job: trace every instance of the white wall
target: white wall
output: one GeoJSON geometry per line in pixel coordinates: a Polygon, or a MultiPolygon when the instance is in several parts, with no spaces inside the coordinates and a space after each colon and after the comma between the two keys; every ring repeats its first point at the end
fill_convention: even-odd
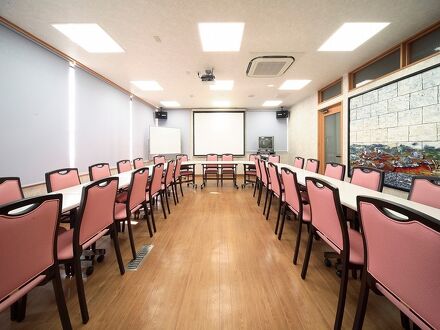
{"type": "Polygon", "coordinates": [[[288,149],[287,122],[287,118],[277,119],[275,111],[248,110],[246,112],[245,135],[246,136],[245,147],[246,152],[250,153],[254,153],[258,151],[258,136],[274,136],[274,150],[277,152],[286,152],[288,149]]]}

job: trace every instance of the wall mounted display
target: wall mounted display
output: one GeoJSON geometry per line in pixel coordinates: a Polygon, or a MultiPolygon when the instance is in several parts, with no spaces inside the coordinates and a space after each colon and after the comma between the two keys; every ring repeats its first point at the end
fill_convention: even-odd
{"type": "Polygon", "coordinates": [[[412,175],[440,176],[440,66],[438,65],[405,77],[369,91],[349,98],[348,155],[349,174],[353,166],[368,166],[383,169],[385,173],[385,185],[390,187],[408,191],[411,185],[412,175]]]}

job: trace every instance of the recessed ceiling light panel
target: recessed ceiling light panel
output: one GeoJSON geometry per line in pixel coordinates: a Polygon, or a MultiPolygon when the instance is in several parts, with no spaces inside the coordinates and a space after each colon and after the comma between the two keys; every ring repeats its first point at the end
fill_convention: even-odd
{"type": "Polygon", "coordinates": [[[265,101],[262,105],[262,106],[267,107],[274,107],[278,106],[283,102],[280,100],[269,100],[265,101]]]}
{"type": "Polygon", "coordinates": [[[234,85],[234,81],[232,80],[216,80],[214,84],[209,86],[211,91],[228,90],[232,90],[234,85]]]}
{"type": "Polygon", "coordinates": [[[172,107],[180,107],[180,104],[176,101],[160,101],[161,104],[165,107],[171,108],[172,107]]]}
{"type": "Polygon", "coordinates": [[[130,82],[138,88],[144,91],[162,91],[163,89],[159,84],[157,81],[132,81],[130,82]]]}
{"type": "Polygon", "coordinates": [[[299,90],[311,82],[311,80],[286,80],[279,88],[279,90],[299,90]]]}
{"type": "Polygon", "coordinates": [[[380,23],[345,23],[324,42],[318,50],[319,51],[353,51],[383,29],[391,23],[382,22],[380,23]]]}
{"type": "Polygon", "coordinates": [[[236,52],[240,51],[241,44],[244,28],[245,23],[198,23],[198,28],[203,50],[205,52],[236,52]]]}
{"type": "Polygon", "coordinates": [[[52,26],[88,52],[93,53],[120,53],[125,51],[97,24],[93,23],[82,24],[52,24],[52,26]]]}

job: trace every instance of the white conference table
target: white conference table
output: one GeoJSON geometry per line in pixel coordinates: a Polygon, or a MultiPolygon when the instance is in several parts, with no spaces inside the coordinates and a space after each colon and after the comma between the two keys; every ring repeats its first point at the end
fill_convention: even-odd
{"type": "MultiPolygon", "coordinates": [[[[327,181],[339,189],[341,203],[345,206],[356,211],[357,207],[356,199],[359,195],[374,197],[404,205],[418,211],[426,214],[434,218],[440,222],[440,209],[435,208],[422,204],[414,202],[382,192],[378,192],[343,181],[337,180],[323,175],[297,168],[291,165],[279,163],[277,166],[280,171],[283,166],[289,169],[297,174],[297,179],[300,184],[305,185],[305,177],[315,177],[327,181]]],[[[79,206],[81,200],[82,188],[91,183],[89,182],[54,192],[63,194],[63,202],[62,211],[66,212],[79,206]]],[[[184,165],[253,165],[254,161],[186,161],[181,163],[184,165]]],[[[119,178],[119,188],[126,188],[130,183],[133,170],[111,176],[119,178]]],[[[155,165],[148,165],[150,176],[155,165]]]]}

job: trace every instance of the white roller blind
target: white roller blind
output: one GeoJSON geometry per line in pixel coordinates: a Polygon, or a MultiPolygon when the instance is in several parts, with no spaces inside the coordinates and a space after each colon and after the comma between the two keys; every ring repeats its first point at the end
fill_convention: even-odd
{"type": "Polygon", "coordinates": [[[151,126],[150,129],[150,154],[177,154],[181,153],[181,142],[180,129],[176,128],[159,127],[155,127],[151,126]]]}

